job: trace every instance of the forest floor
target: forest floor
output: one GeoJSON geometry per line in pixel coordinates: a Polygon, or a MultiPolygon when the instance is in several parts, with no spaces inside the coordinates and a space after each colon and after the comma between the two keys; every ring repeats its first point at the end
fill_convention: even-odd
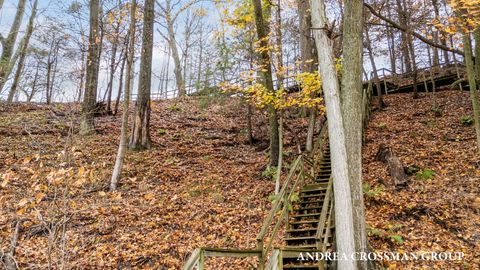
{"type": "MultiPolygon", "coordinates": [[[[271,205],[268,197],[273,191],[274,182],[263,173],[268,159],[266,152],[268,146],[266,116],[255,111],[254,134],[259,141],[250,146],[246,140],[246,107],[237,99],[221,99],[211,102],[205,99],[191,98],[183,100],[154,102],[152,106],[151,133],[155,148],[146,152],[128,152],[118,192],[108,193],[108,184],[117,149],[120,126],[120,116],[97,117],[97,135],[82,138],[76,135],[78,108],[68,104],[48,106],[22,104],[8,107],[0,104],[0,245],[4,253],[8,251],[16,221],[22,220],[15,257],[22,269],[44,269],[48,267],[74,269],[179,269],[194,248],[204,246],[232,248],[254,248],[256,235],[271,205]]],[[[369,186],[365,187],[370,243],[376,251],[464,251],[467,257],[461,262],[427,261],[385,262],[385,266],[395,269],[479,269],[480,231],[479,204],[480,158],[474,151],[474,127],[461,125],[460,117],[471,114],[468,92],[443,91],[438,93],[437,100],[444,113],[438,118],[431,109],[431,97],[414,100],[407,94],[390,95],[385,98],[390,107],[374,114],[367,130],[364,151],[364,179],[369,186]],[[400,190],[390,186],[390,178],[384,164],[374,160],[380,143],[386,143],[407,166],[416,166],[421,170],[409,177],[408,185],[400,190]]],[[[303,120],[287,120],[286,140],[288,155],[292,157],[299,142],[303,142],[307,121],[303,120]]],[[[244,260],[235,268],[236,260],[229,260],[221,266],[207,269],[251,269],[252,260],[244,260]]]]}

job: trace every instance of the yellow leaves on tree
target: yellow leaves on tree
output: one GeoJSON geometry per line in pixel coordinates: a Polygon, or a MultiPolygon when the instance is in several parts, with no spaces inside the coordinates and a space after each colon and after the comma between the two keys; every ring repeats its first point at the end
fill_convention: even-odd
{"type": "MultiPolygon", "coordinates": [[[[448,22],[453,25],[460,27],[466,32],[471,32],[476,28],[480,26],[480,0],[449,0],[448,3],[455,13],[457,17],[452,17],[448,19],[448,22]]],[[[457,27],[445,27],[444,31],[451,34],[457,31],[457,27]]]]}
{"type": "Polygon", "coordinates": [[[296,74],[295,79],[300,87],[301,91],[291,94],[287,93],[283,88],[276,91],[270,91],[261,84],[257,83],[251,85],[242,91],[253,104],[259,108],[263,108],[267,106],[273,106],[275,109],[280,110],[293,107],[305,107],[310,108],[315,107],[323,109],[322,104],[323,99],[320,97],[321,91],[321,80],[318,72],[310,73],[306,72],[304,73],[296,74]]]}

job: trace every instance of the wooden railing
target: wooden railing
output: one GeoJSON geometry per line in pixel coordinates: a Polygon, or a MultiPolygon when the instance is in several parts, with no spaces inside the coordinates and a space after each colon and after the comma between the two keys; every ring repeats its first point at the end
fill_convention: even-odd
{"type": "Polygon", "coordinates": [[[239,258],[256,257],[260,258],[261,254],[261,250],[238,250],[230,249],[208,248],[203,248],[198,248],[194,250],[187,261],[184,265],[182,270],[191,270],[195,268],[195,267],[199,270],[205,270],[205,257],[234,257],[239,258]]]}
{"type": "Polygon", "coordinates": [[[333,216],[332,214],[333,204],[333,177],[331,176],[329,180],[324,201],[323,204],[320,216],[316,234],[316,248],[321,252],[325,252],[327,247],[328,241],[328,237],[330,236],[333,216]]]}
{"type": "Polygon", "coordinates": [[[288,220],[288,213],[290,212],[291,208],[292,197],[303,184],[305,180],[305,176],[303,168],[304,167],[303,160],[303,156],[299,156],[293,163],[281,190],[276,196],[273,206],[263,224],[260,232],[257,236],[257,249],[263,252],[260,258],[259,269],[264,270],[265,259],[270,252],[278,230],[283,220],[288,220]],[[266,237],[273,220],[276,220],[275,225],[270,236],[266,237]],[[276,215],[279,211],[280,215],[276,215]]]}
{"type": "MultiPolygon", "coordinates": [[[[199,270],[204,270],[205,260],[206,257],[235,257],[239,258],[252,257],[258,257],[259,262],[258,270],[266,270],[279,269],[278,267],[282,260],[282,251],[277,249],[273,249],[273,244],[277,236],[280,226],[284,221],[288,226],[288,217],[289,213],[292,209],[292,201],[295,195],[299,193],[301,187],[310,179],[315,179],[318,159],[323,157],[323,147],[328,136],[327,131],[326,121],[314,146],[314,150],[308,155],[300,155],[294,160],[286,177],[282,184],[280,192],[276,195],[272,207],[264,221],[261,229],[256,238],[257,244],[256,249],[248,250],[221,249],[215,248],[198,248],[194,250],[184,265],[183,270],[191,270],[196,267],[199,270]],[[311,172],[305,171],[307,166],[312,168],[311,172]],[[267,265],[265,259],[270,255],[267,265]]],[[[330,179],[327,191],[327,196],[326,201],[331,201],[322,207],[322,215],[327,223],[321,230],[325,230],[329,233],[330,226],[329,220],[332,216],[331,209],[332,180],[330,179]]],[[[318,240],[325,248],[328,240],[328,234],[317,234],[321,239],[318,240]],[[322,238],[327,237],[327,239],[322,238]]]]}

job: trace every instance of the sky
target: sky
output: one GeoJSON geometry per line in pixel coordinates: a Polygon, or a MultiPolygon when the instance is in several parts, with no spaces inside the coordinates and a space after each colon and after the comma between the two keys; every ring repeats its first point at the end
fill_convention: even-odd
{"type": "MultiPolygon", "coordinates": [[[[152,92],[157,92],[160,82],[158,77],[160,73],[162,66],[166,61],[166,55],[163,51],[165,50],[165,41],[155,30],[154,35],[154,47],[152,69],[153,73],[152,78],[152,92]]],[[[0,12],[0,33],[4,36],[8,35],[12,23],[17,9],[18,0],[5,0],[2,10],[0,12]]],[[[38,15],[36,21],[37,25],[41,25],[42,16],[57,16],[60,12],[60,3],[65,6],[74,1],[70,0],[39,0],[38,15]]],[[[33,3],[33,0],[27,0],[27,4],[21,27],[17,39],[17,46],[23,36],[33,3]]],[[[63,98],[61,94],[57,99],[64,101],[69,97],[73,97],[72,92],[76,91],[76,85],[71,82],[64,82],[61,87],[66,90],[63,98]]],[[[106,90],[108,74],[105,69],[101,69],[99,75],[99,86],[100,92],[99,96],[103,97],[103,94],[102,90],[106,90]]],[[[173,67],[173,62],[170,60],[169,74],[171,74],[168,88],[174,88],[173,67]]],[[[1,93],[0,99],[5,99],[8,94],[8,84],[1,93]]],[[[213,12],[210,12],[210,19],[208,20],[214,21],[216,16],[213,12]]],[[[117,83],[115,79],[113,96],[116,96],[117,83]]],[[[137,86],[135,79],[133,90],[133,94],[135,94],[137,86]]],[[[139,59],[136,63],[136,69],[138,72],[139,59]]],[[[86,4],[87,0],[78,0],[86,4]]]]}

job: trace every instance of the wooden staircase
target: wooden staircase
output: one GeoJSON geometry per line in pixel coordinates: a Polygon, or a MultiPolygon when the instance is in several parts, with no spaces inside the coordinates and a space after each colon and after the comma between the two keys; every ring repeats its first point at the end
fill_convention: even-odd
{"type": "Polygon", "coordinates": [[[285,247],[280,248],[282,255],[282,269],[308,269],[315,270],[327,268],[327,262],[312,261],[306,260],[303,261],[299,260],[300,252],[305,254],[301,257],[307,258],[307,253],[324,252],[331,246],[334,232],[333,215],[333,204],[331,198],[331,168],[330,153],[328,149],[324,153],[322,161],[316,166],[319,170],[314,181],[303,186],[300,192],[299,201],[295,202],[287,226],[286,235],[284,238],[285,247]]]}
{"type": "Polygon", "coordinates": [[[269,214],[264,220],[261,230],[257,236],[257,248],[249,250],[221,249],[217,248],[198,248],[194,250],[184,265],[183,270],[190,270],[195,269],[204,270],[205,257],[235,257],[239,258],[252,257],[258,257],[258,270],[303,269],[320,270],[327,269],[329,262],[323,259],[317,260],[311,257],[331,250],[334,236],[333,205],[333,179],[331,175],[331,166],[330,153],[328,147],[324,147],[324,143],[327,139],[327,126],[324,125],[312,153],[308,155],[300,155],[289,165],[290,169],[287,176],[282,182],[282,188],[276,196],[269,214]],[[282,247],[274,247],[279,229],[283,225],[285,229],[282,247]]]}

